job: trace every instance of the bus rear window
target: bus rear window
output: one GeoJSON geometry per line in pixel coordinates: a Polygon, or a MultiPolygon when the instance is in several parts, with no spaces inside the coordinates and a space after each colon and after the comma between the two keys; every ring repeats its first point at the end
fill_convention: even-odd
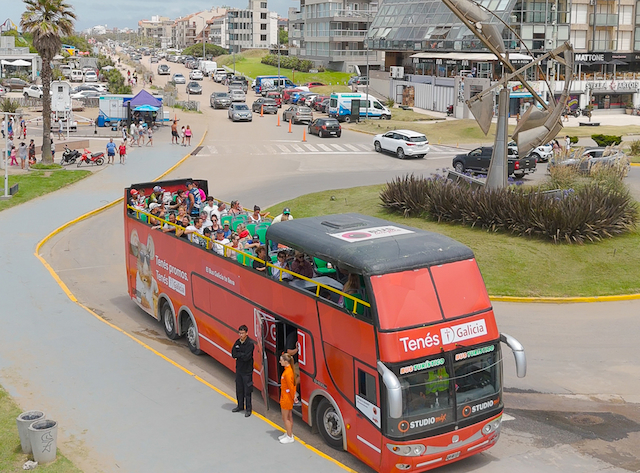
{"type": "Polygon", "coordinates": [[[438,266],[430,267],[445,319],[449,319],[490,309],[491,305],[484,282],[475,259],[459,261],[438,266]]]}
{"type": "Polygon", "coordinates": [[[394,273],[371,277],[371,282],[374,292],[379,321],[381,330],[400,329],[422,324],[442,321],[442,317],[428,268],[416,270],[394,273]]]}

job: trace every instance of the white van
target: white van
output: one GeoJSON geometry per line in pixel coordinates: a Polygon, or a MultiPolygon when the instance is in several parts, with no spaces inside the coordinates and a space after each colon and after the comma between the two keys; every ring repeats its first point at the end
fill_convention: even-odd
{"type": "Polygon", "coordinates": [[[202,72],[204,76],[209,76],[214,73],[217,69],[217,63],[214,61],[199,60],[198,69],[202,72]]]}
{"type": "Polygon", "coordinates": [[[65,77],[69,78],[71,75],[72,67],[68,65],[64,64],[62,65],[60,65],[59,68],[61,72],[65,77]]]}
{"type": "Polygon", "coordinates": [[[336,93],[330,95],[329,109],[328,116],[336,118],[340,121],[350,122],[352,120],[351,113],[352,99],[361,100],[359,112],[360,117],[376,118],[389,120],[391,116],[390,110],[374,97],[363,93],[336,93]]]}
{"type": "Polygon", "coordinates": [[[217,68],[214,73],[213,78],[215,82],[221,82],[226,78],[227,74],[225,69],[223,68],[217,68]]]}
{"type": "Polygon", "coordinates": [[[83,80],[83,72],[80,70],[79,70],[75,69],[77,70],[72,70],[70,76],[70,80],[73,82],[82,82],[83,80]]]}

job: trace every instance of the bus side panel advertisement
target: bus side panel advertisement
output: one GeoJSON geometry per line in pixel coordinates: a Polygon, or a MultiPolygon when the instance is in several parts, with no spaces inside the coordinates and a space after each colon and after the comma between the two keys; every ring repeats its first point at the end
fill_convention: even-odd
{"type": "Polygon", "coordinates": [[[483,314],[446,323],[436,326],[429,326],[403,331],[379,334],[381,359],[387,362],[397,362],[409,359],[413,359],[438,353],[443,349],[448,350],[455,349],[455,344],[474,345],[482,342],[498,339],[499,333],[492,312],[490,311],[483,314]]]}

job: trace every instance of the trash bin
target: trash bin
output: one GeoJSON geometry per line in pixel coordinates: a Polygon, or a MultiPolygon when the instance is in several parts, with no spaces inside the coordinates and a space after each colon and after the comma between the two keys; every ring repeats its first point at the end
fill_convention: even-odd
{"type": "Polygon", "coordinates": [[[28,428],[33,422],[44,419],[46,417],[44,412],[36,410],[23,412],[16,418],[17,426],[22,448],[22,452],[26,454],[31,453],[32,451],[29,435],[28,428]]]}
{"type": "Polygon", "coordinates": [[[52,420],[44,420],[34,422],[28,427],[29,433],[29,437],[33,454],[34,460],[40,464],[51,462],[55,460],[57,451],[57,422],[52,420]]]}

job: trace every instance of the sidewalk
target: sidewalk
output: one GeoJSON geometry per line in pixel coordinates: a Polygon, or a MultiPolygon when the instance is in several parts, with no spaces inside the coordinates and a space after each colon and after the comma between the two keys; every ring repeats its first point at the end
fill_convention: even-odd
{"type": "MultiPolygon", "coordinates": [[[[85,472],[186,472],[250,470],[279,473],[285,457],[288,464],[303,466],[305,471],[335,472],[343,470],[298,443],[282,446],[276,440],[280,432],[256,417],[246,418],[230,413],[233,403],[123,334],[97,319],[69,299],[33,254],[37,243],[52,230],[84,213],[122,196],[124,187],[133,182],[149,181],[178,161],[189,149],[159,142],[154,148],[137,148],[125,166],[115,164],[73,186],[0,213],[0,240],[5,243],[0,250],[0,264],[3,268],[0,290],[3,310],[0,314],[0,382],[23,409],[43,409],[48,417],[59,422],[59,448],[85,472]]],[[[102,268],[96,267],[93,273],[96,291],[100,291],[102,268]]],[[[123,304],[127,301],[126,290],[122,287],[123,304]]],[[[93,261],[87,260],[83,264],[90,268],[93,261]]],[[[131,304],[132,317],[138,313],[131,304]]],[[[98,216],[94,225],[102,225],[98,216]]]]}

